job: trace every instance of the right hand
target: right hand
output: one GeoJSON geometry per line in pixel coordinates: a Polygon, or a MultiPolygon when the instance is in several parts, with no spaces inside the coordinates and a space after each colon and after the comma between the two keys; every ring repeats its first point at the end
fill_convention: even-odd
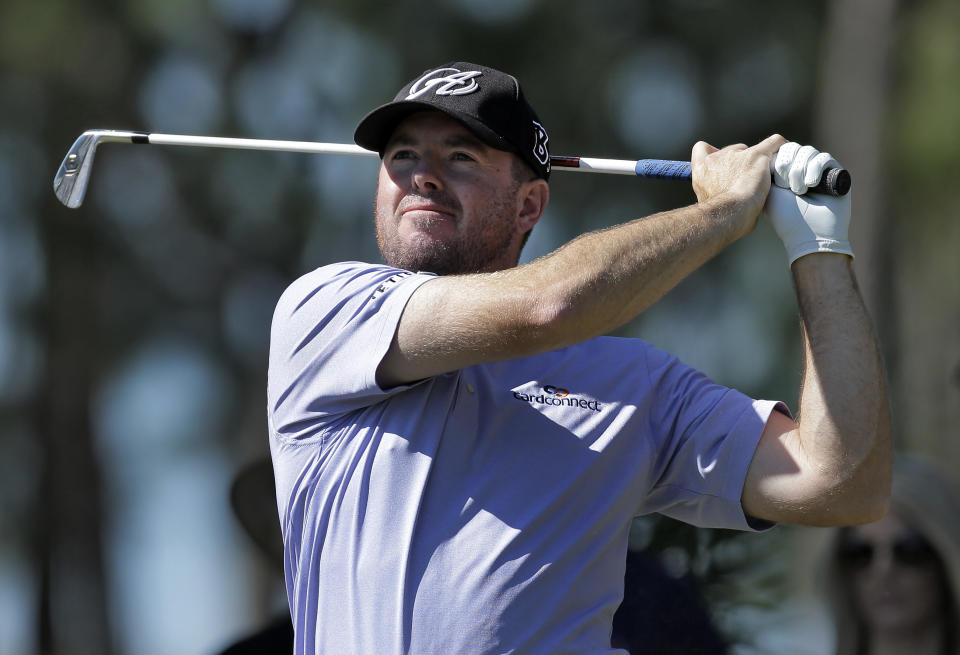
{"type": "Polygon", "coordinates": [[[771,158],[787,140],[776,133],[751,147],[741,144],[733,145],[720,149],[702,141],[695,144],[691,156],[693,190],[701,204],[710,201],[724,204],[731,210],[723,214],[736,222],[735,227],[741,236],[747,234],[755,228],[759,214],[764,204],[771,185],[770,166],[771,158]]]}

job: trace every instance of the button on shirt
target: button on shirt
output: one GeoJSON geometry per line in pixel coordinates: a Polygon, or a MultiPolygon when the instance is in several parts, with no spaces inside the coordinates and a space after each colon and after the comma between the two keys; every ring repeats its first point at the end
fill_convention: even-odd
{"type": "Polygon", "coordinates": [[[292,283],[277,305],[272,329],[267,413],[285,550],[287,592],[295,628],[295,654],[348,654],[617,653],[610,647],[611,619],[621,600],[628,533],[632,517],[657,512],[700,526],[752,529],[739,505],[745,475],[757,442],[775,402],[754,400],[724,387],[641,340],[603,337],[545,354],[471,367],[384,391],[375,382],[376,369],[388,349],[409,296],[432,276],[350,261],[321,268],[292,283]]]}

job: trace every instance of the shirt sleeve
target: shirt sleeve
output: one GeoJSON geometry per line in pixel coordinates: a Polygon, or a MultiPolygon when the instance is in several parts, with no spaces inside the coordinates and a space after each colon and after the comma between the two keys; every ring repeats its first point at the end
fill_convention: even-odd
{"type": "Polygon", "coordinates": [[[704,374],[686,365],[675,357],[652,347],[647,352],[647,365],[651,388],[650,419],[660,440],[655,468],[655,483],[645,501],[648,509],[697,526],[750,530],[765,529],[773,524],[747,517],[742,510],[741,498],[747,472],[761,434],[772,412],[779,411],[789,415],[789,411],[783,403],[767,400],[755,400],[736,390],[717,384],[704,374]]]}
{"type": "Polygon", "coordinates": [[[410,386],[397,386],[385,391],[376,384],[376,370],[388,350],[407,301],[419,285],[435,277],[429,274],[417,274],[385,266],[349,262],[322,267],[298,279],[282,295],[275,310],[271,330],[268,382],[268,417],[272,431],[281,438],[300,440],[312,437],[334,416],[370,405],[410,386]]]}

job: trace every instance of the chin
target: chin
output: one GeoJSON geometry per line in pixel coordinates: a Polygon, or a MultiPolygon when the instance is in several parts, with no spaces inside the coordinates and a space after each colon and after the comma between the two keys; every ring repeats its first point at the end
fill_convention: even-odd
{"type": "Polygon", "coordinates": [[[456,260],[456,257],[451,257],[452,252],[448,244],[434,240],[420,240],[415,244],[397,248],[390,248],[383,251],[384,259],[388,265],[399,268],[416,272],[431,272],[439,274],[449,274],[451,266],[451,259],[456,260]]]}

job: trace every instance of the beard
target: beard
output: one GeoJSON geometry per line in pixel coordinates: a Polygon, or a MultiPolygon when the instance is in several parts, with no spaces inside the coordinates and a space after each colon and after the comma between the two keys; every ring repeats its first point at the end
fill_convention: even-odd
{"type": "MultiPolygon", "coordinates": [[[[520,184],[516,184],[488,201],[483,213],[467,217],[459,212],[456,236],[445,241],[427,236],[419,236],[410,242],[403,241],[396,232],[397,218],[389,209],[375,207],[377,240],[384,261],[390,266],[416,272],[428,272],[440,275],[464,274],[492,271],[515,265],[519,252],[505,263],[513,243],[516,229],[516,194],[520,184]]],[[[422,194],[415,196],[407,196],[399,205],[398,214],[406,202],[424,200],[459,209],[459,204],[442,194],[422,194]]],[[[417,227],[429,228],[426,221],[417,227]]]]}

